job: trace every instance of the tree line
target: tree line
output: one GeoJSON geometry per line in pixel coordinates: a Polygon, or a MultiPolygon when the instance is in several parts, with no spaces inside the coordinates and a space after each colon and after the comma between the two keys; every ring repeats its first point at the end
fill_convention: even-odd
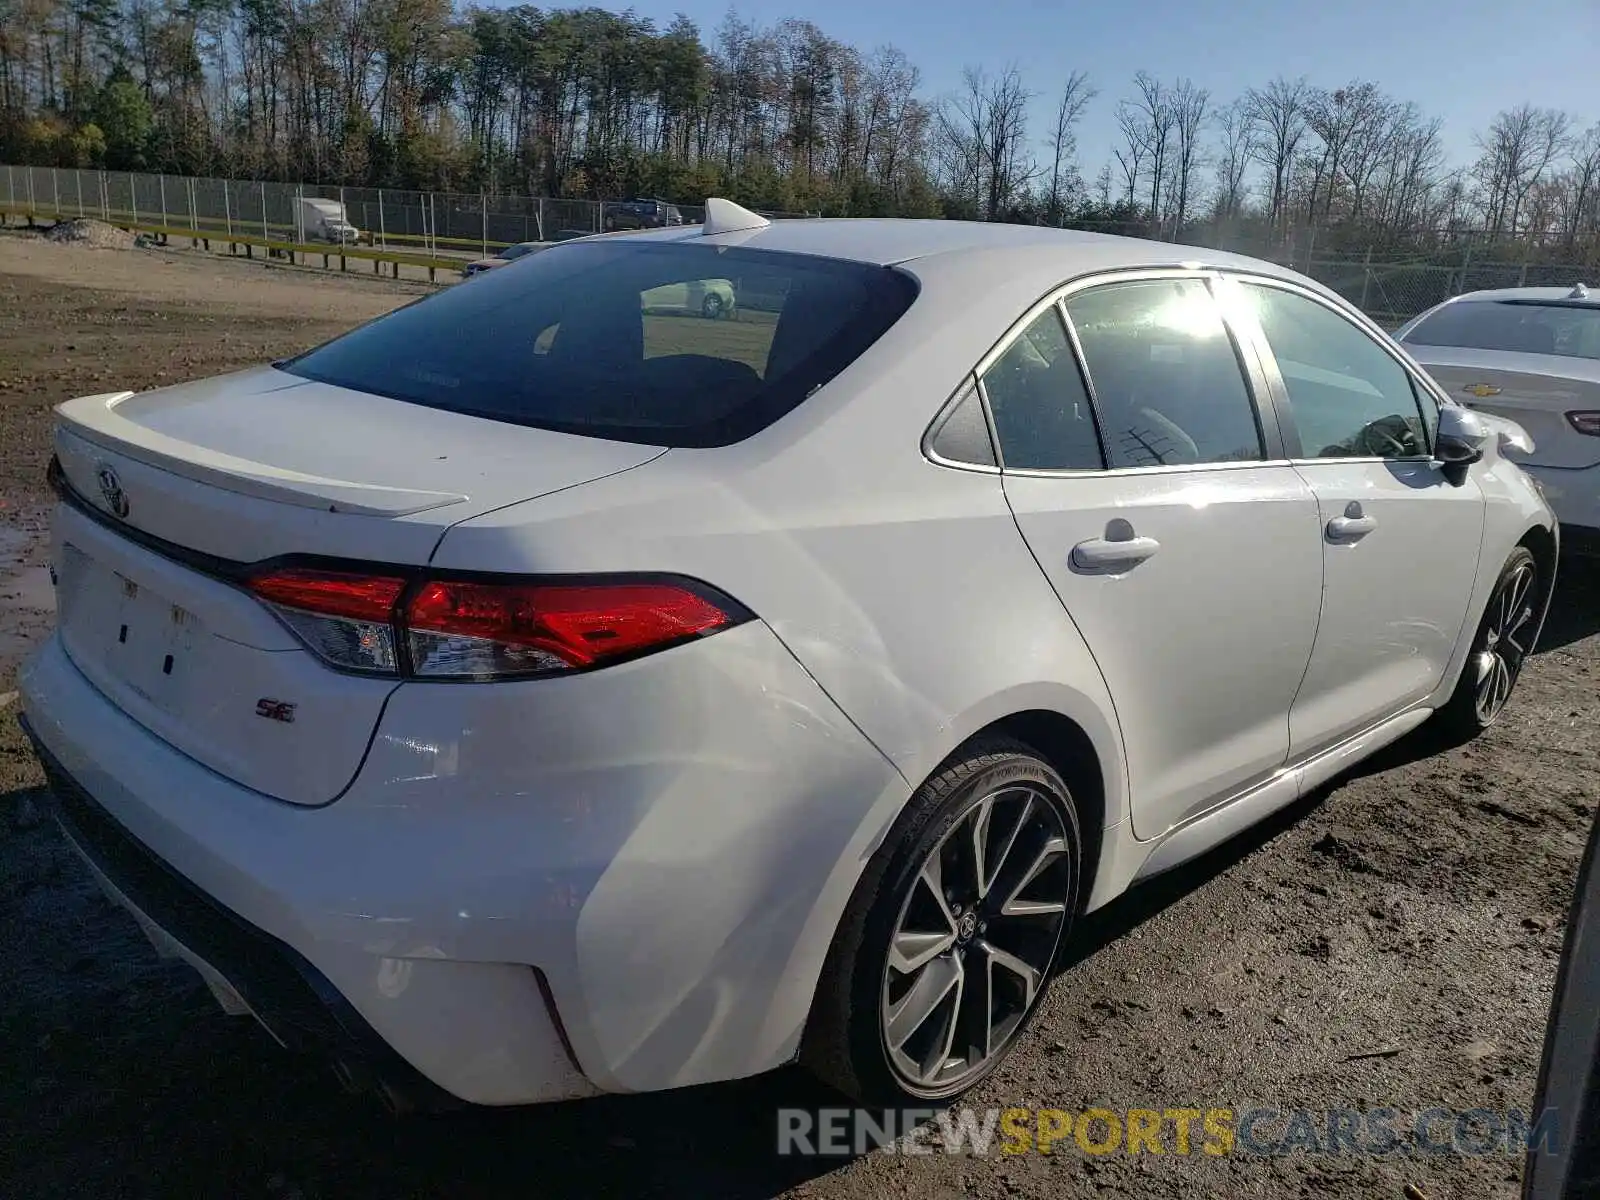
{"type": "Polygon", "coordinates": [[[916,65],[894,47],[851,47],[801,18],[762,28],[731,14],[708,35],[682,15],[663,27],[628,10],[455,7],[451,0],[0,0],[0,160],[16,163],[436,190],[598,198],[647,195],[694,203],[714,193],[767,209],[846,215],[942,216],[1088,227],[1260,251],[1431,250],[1469,237],[1541,247],[1548,254],[1587,254],[1600,244],[1600,126],[1528,104],[1501,113],[1476,136],[1473,162],[1448,161],[1440,119],[1364,80],[1331,87],[1282,77],[1222,98],[1186,80],[1137,75],[1121,98],[1107,99],[1084,71],[1041,84],[1013,70],[968,69],[954,94],[930,96],[916,65]],[[1111,104],[1118,138],[1107,162],[1085,170],[1076,133],[1090,104],[1111,104]]]}

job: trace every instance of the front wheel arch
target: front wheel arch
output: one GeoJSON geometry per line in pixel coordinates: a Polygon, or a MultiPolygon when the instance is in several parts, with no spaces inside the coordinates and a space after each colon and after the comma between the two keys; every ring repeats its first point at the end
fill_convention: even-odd
{"type": "Polygon", "coordinates": [[[1524,534],[1517,544],[1529,550],[1540,573],[1542,592],[1540,597],[1541,611],[1540,625],[1542,630],[1543,619],[1553,598],[1558,565],[1559,551],[1556,535],[1551,529],[1536,524],[1524,534]]]}

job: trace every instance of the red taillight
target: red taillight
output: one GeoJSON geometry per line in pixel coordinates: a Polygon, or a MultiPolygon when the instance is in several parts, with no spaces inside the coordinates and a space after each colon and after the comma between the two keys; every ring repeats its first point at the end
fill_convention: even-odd
{"type": "Polygon", "coordinates": [[[400,577],[298,569],[281,569],[255,576],[248,584],[252,592],[272,606],[281,620],[326,662],[343,669],[373,674],[393,675],[399,667],[392,619],[395,607],[407,584],[400,577]]]}
{"type": "Polygon", "coordinates": [[[250,589],[258,596],[272,603],[324,615],[367,621],[388,622],[406,582],[396,577],[370,576],[301,569],[285,569],[258,576],[250,580],[250,589]]]}
{"type": "Polygon", "coordinates": [[[410,598],[404,618],[418,675],[493,675],[590,666],[711,632],[731,623],[729,613],[696,592],[675,584],[648,582],[581,584],[499,584],[429,580],[410,598]]]}
{"type": "Polygon", "coordinates": [[[694,586],[672,582],[619,578],[615,582],[557,583],[425,580],[407,592],[408,581],[397,576],[283,568],[254,577],[247,585],[315,652],[333,666],[369,673],[401,674],[398,637],[409,652],[411,675],[426,678],[488,679],[586,668],[660,648],[737,623],[739,618],[694,586]]]}

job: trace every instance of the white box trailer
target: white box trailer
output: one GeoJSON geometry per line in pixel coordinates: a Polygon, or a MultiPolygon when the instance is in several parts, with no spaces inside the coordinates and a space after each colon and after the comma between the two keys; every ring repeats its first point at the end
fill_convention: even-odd
{"type": "Polygon", "coordinates": [[[348,220],[343,203],[336,200],[305,197],[298,200],[297,218],[300,238],[304,241],[324,241],[339,244],[357,243],[362,240],[362,233],[348,220]]]}

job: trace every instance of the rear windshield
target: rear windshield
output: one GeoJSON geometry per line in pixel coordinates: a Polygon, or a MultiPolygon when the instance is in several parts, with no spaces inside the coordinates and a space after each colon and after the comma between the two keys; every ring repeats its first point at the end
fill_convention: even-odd
{"type": "Polygon", "coordinates": [[[787,412],[856,359],[904,313],[917,294],[913,279],[891,268],[790,254],[670,243],[601,241],[556,246],[395,311],[279,366],[303,378],[476,416],[614,439],[672,446],[723,446],[753,434],[787,412]]]}
{"type": "Polygon", "coordinates": [[[1600,306],[1512,300],[1508,301],[1460,301],[1448,304],[1407,334],[1404,341],[1413,344],[1569,356],[1600,360],[1600,306]]]}

